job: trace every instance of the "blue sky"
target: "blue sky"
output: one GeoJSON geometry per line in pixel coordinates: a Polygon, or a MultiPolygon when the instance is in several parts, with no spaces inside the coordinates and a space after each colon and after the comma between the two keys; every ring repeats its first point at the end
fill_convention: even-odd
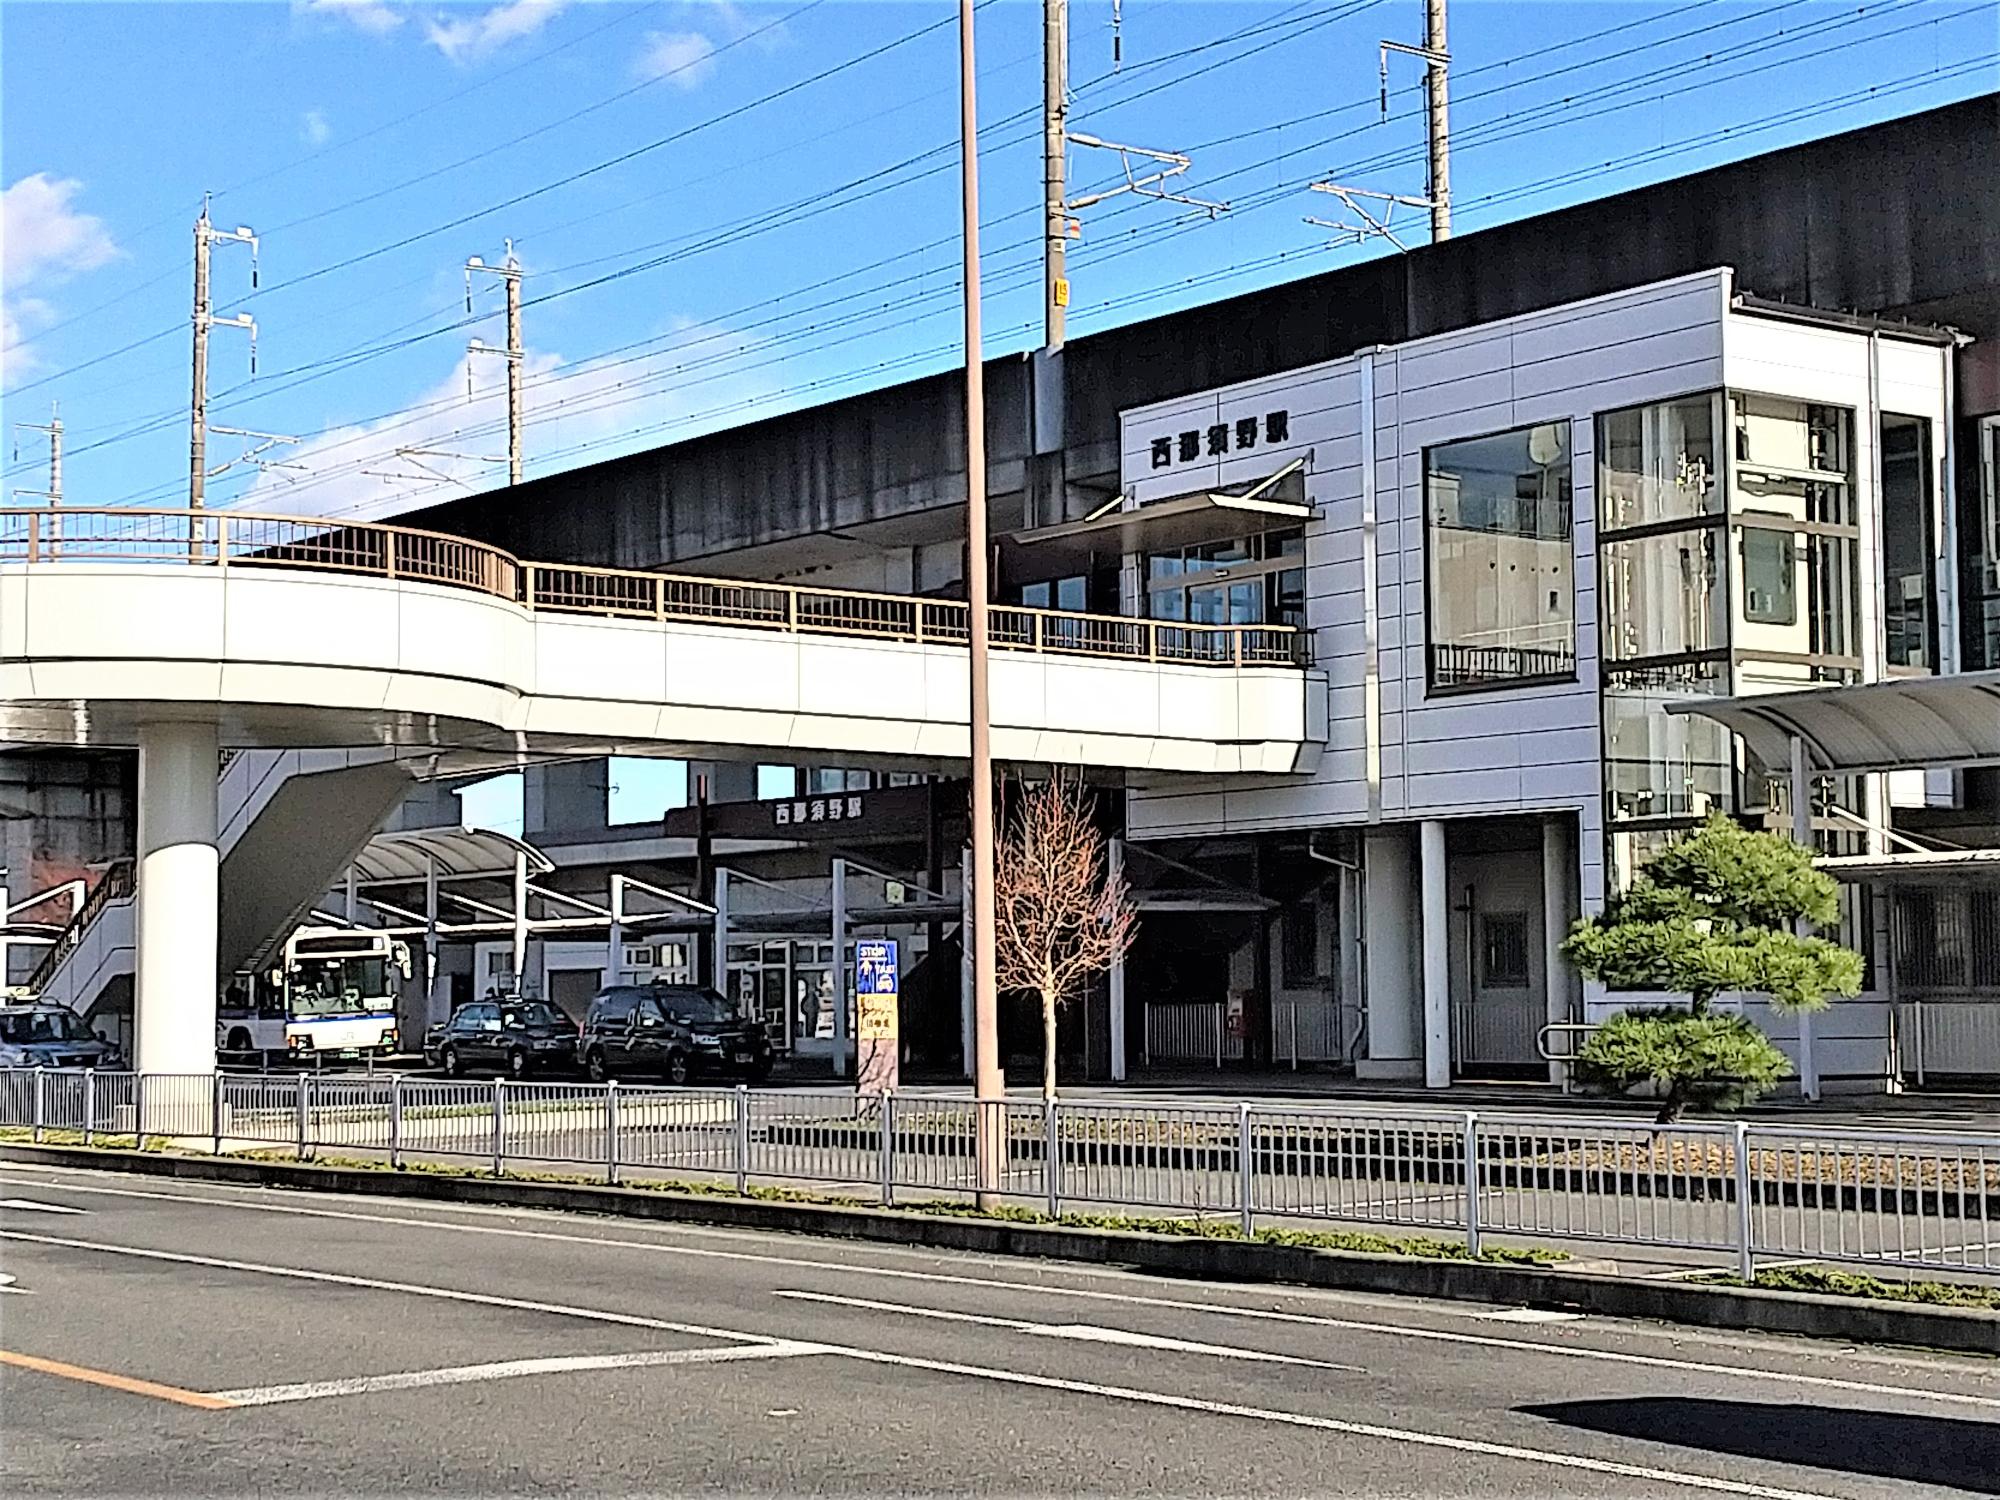
{"type": "MultiPolygon", "coordinates": [[[[69,429],[68,499],[77,504],[185,503],[190,228],[204,189],[216,190],[216,221],[259,232],[262,289],[250,300],[247,251],[217,250],[217,310],[253,312],[260,329],[256,380],[241,333],[215,334],[212,421],[301,436],[288,470],[235,469],[214,481],[210,502],[363,513],[407,497],[438,499],[499,483],[498,361],[466,356],[467,337],[500,338],[497,317],[465,328],[463,260],[515,243],[526,271],[530,473],[557,469],[949,364],[957,329],[954,27],[948,0],[671,0],[650,4],[541,0],[57,4],[12,0],[0,12],[0,182],[6,189],[4,419],[44,421],[55,397],[69,429]]],[[[1974,0],[1544,4],[1457,0],[1452,17],[1456,217],[1460,231],[1994,88],[1997,10],[1974,0]]],[[[1111,73],[1110,0],[1072,0],[1073,128],[1108,139],[1191,152],[1187,191],[1233,205],[1219,216],[1123,197],[1090,210],[1072,254],[1074,333],[1390,250],[1381,244],[1333,249],[1302,218],[1336,206],[1305,190],[1315,177],[1412,194],[1424,186],[1416,63],[1393,63],[1390,119],[1377,115],[1377,39],[1419,37],[1417,1],[1124,0],[1122,72],[1111,73]]],[[[990,0],[978,12],[989,352],[1028,346],[1038,320],[1039,4],[990,0]]],[[[1085,187],[1117,176],[1116,157],[1077,148],[1071,173],[1085,187]]],[[[8,483],[36,486],[41,448],[26,439],[8,483]]]]}

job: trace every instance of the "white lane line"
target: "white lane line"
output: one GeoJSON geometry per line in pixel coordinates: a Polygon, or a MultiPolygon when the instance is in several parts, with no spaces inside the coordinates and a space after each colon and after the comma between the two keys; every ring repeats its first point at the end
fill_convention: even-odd
{"type": "Polygon", "coordinates": [[[1476,1315],[1480,1321],[1527,1324],[1542,1324],[1572,1322],[1582,1319],[1582,1314],[1558,1310],[1527,1307],[1518,1307],[1476,1315]]]}
{"type": "Polygon", "coordinates": [[[17,1279],[13,1274],[0,1273],[0,1293],[5,1293],[21,1295],[31,1295],[28,1289],[20,1287],[16,1284],[17,1279]]]}
{"type": "Polygon", "coordinates": [[[192,1265],[371,1290],[405,1293],[472,1304],[546,1313],[580,1319],[716,1339],[764,1345],[781,1344],[789,1341],[767,1335],[746,1333],[617,1312],[405,1282],[236,1260],[0,1229],[0,1240],[21,1242],[192,1265]]]}
{"type": "Polygon", "coordinates": [[[1366,1423],[1001,1369],[835,1346],[828,1351],[865,1362],[1098,1397],[1191,1412],[1234,1417],[1396,1443],[1652,1482],[1681,1488],[1755,1497],[1759,1500],[1826,1500],[1825,1492],[1804,1492],[1687,1472],[1637,1465],[1549,1450],[1456,1437],[1445,1434],[1366,1423]]]}
{"type": "Polygon", "coordinates": [[[1091,1324],[1060,1324],[983,1315],[798,1290],[777,1290],[772,1294],[779,1298],[998,1328],[1042,1337],[1202,1355],[1225,1359],[1322,1369],[1357,1374],[1369,1373],[1358,1366],[1267,1351],[1186,1340],[1091,1324]]]}
{"type": "Polygon", "coordinates": [[[67,1205],[17,1198],[0,1199],[0,1209],[8,1209],[59,1214],[76,1215],[88,1214],[88,1210],[67,1205]]]}
{"type": "MultiPolygon", "coordinates": [[[[920,1370],[1205,1414],[1236,1417],[1389,1442],[1445,1450],[1769,1500],[1824,1500],[1824,1496],[1702,1475],[1421,1431],[1207,1400],[1168,1393],[1066,1379],[994,1367],[967,1365],[844,1345],[815,1343],[812,1351],[878,1365],[920,1370]]],[[[704,1334],[768,1348],[793,1342],[755,1333],[704,1328],[621,1314],[375,1279],[11,1231],[0,1231],[1,1239],[312,1281],[347,1285],[548,1312],[594,1320],[704,1334]]]]}
{"type": "Polygon", "coordinates": [[[602,1355],[535,1358],[232,1390],[209,1393],[236,1406],[261,1406],[376,1393],[564,1373],[720,1363],[793,1357],[824,1352],[820,1347],[806,1343],[780,1342],[713,1349],[647,1351],[602,1355]]]}
{"type": "MultiPolygon", "coordinates": [[[[979,1288],[1124,1306],[1166,1309],[1288,1325],[1332,1329],[1366,1335],[1542,1355],[1765,1382],[1777,1381],[1811,1388],[2000,1410],[1999,1397],[1602,1349],[1594,1347],[1300,1313],[1042,1283],[931,1272],[763,1253],[730,1251],[636,1239],[460,1222],[450,1220],[64,1183],[64,1190],[113,1196],[155,1199],[260,1212],[599,1247],[955,1287],[979,1288]]],[[[1314,1290],[1313,1296],[1360,1303],[1369,1299],[1314,1290]]],[[[1478,1315],[1443,1306],[1437,1311],[1471,1317],[1478,1315]]]]}

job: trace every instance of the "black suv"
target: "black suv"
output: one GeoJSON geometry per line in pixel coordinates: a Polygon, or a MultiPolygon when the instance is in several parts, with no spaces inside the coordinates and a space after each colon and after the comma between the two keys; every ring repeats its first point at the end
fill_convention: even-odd
{"type": "Polygon", "coordinates": [[[475,1070],[496,1070],[518,1079],[533,1073],[569,1072],[577,1060],[578,1027],[555,1006],[545,1001],[509,999],[492,999],[462,1005],[442,1027],[433,1027],[424,1044],[425,1059],[454,1078],[475,1070]]]}
{"type": "Polygon", "coordinates": [[[585,1069],[593,1081],[627,1075],[656,1076],[681,1085],[700,1075],[737,1076],[759,1083],[770,1074],[772,1055],[768,1036],[760,1024],[743,1018],[732,1003],[711,989],[679,985],[612,986],[600,991],[591,1004],[579,1044],[585,1069]]]}

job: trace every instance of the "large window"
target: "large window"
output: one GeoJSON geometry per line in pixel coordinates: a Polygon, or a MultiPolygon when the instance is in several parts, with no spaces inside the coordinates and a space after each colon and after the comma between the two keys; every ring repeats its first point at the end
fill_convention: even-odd
{"type": "Polygon", "coordinates": [[[1149,553],[1146,559],[1147,614],[1153,619],[1212,625],[1305,624],[1304,528],[1291,527],[1240,538],[1203,543],[1149,553]]]}
{"type": "Polygon", "coordinates": [[[1938,665],[1934,567],[1935,537],[1930,428],[1924,419],[1884,414],[1879,425],[1881,482],[1880,533],[1884,580],[1883,607],[1884,661],[1891,670],[1935,671],[1938,665]]]}
{"type": "Polygon", "coordinates": [[[1430,448],[1425,453],[1425,485],[1429,562],[1429,682],[1432,689],[1469,689],[1575,676],[1571,452],[1569,423],[1555,422],[1430,448]]]}

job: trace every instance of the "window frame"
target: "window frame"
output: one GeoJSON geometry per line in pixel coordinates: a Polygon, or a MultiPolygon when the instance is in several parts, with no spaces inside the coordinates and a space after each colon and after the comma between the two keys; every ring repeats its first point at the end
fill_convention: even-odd
{"type": "Polygon", "coordinates": [[[1542,421],[1532,421],[1423,444],[1419,451],[1418,502],[1422,541],[1424,671],[1426,697],[1453,697],[1576,684],[1580,681],[1577,643],[1576,466],[1578,458],[1575,442],[1576,416],[1568,414],[1542,421]],[[1545,425],[1562,427],[1569,494],[1569,526],[1566,541],[1569,557],[1569,651],[1571,665],[1567,671],[1519,675],[1474,682],[1441,682],[1437,681],[1438,640],[1435,625],[1437,563],[1430,486],[1433,455],[1439,450],[1490,439],[1528,433],[1545,425]]]}

